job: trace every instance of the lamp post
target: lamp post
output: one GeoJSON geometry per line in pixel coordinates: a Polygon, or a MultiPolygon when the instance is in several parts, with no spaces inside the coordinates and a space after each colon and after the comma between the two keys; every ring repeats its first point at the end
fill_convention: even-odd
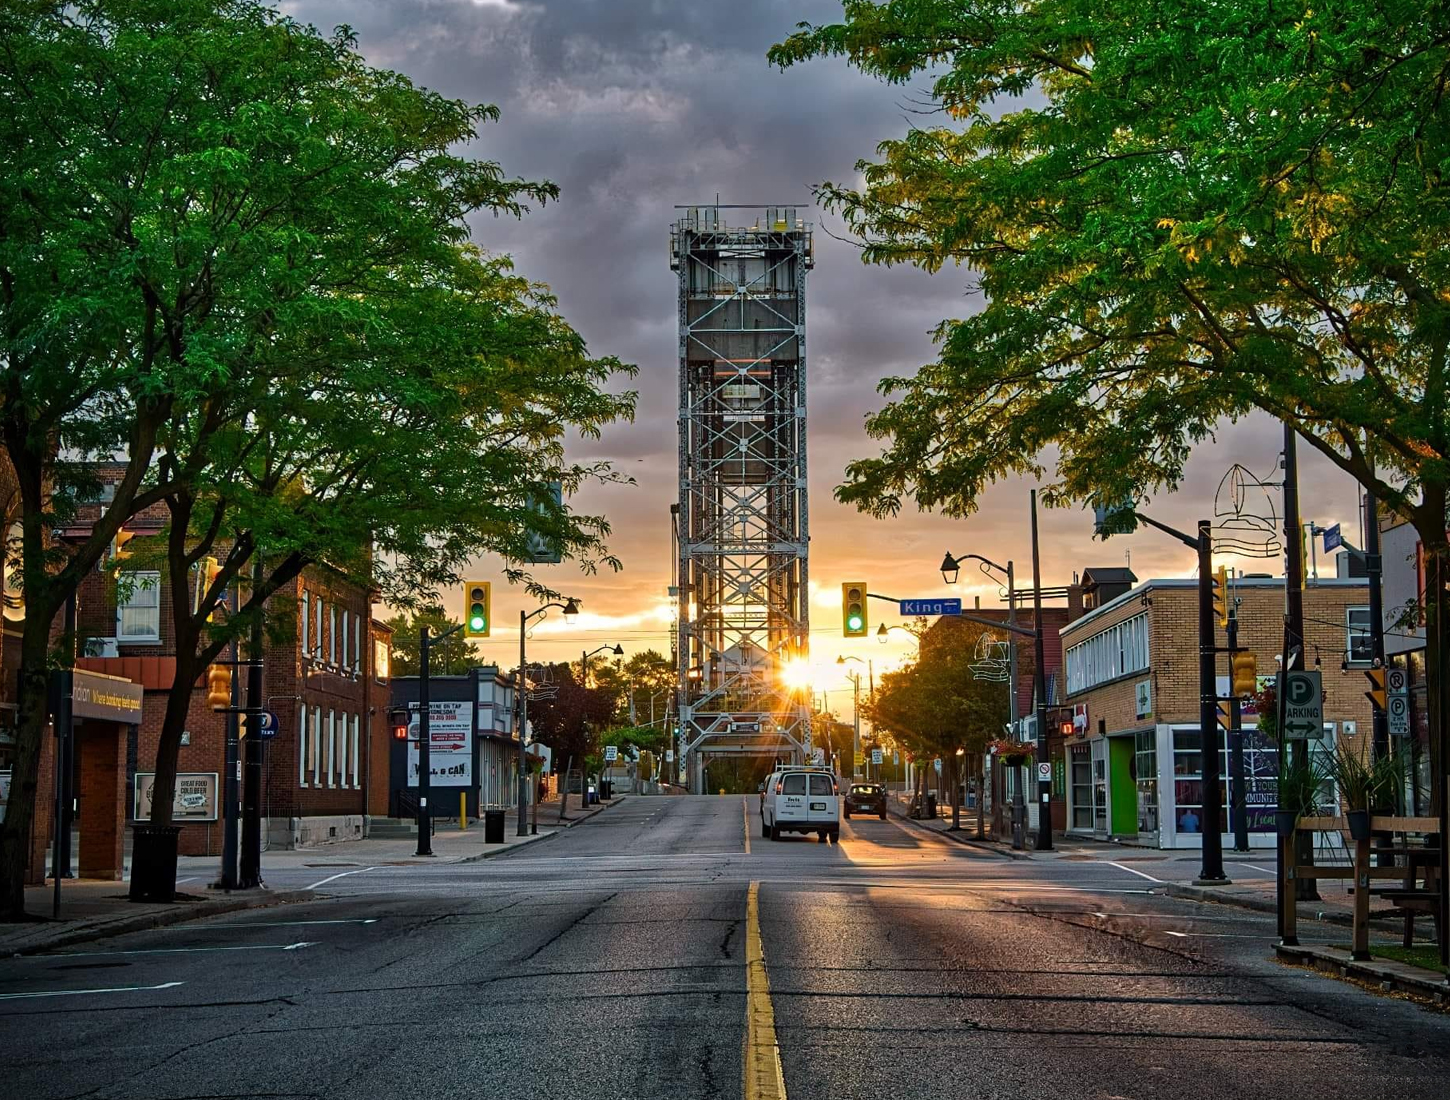
{"type": "MultiPolygon", "coordinates": [[[[611,646],[606,644],[593,650],[584,652],[581,659],[581,688],[587,689],[588,669],[588,662],[591,657],[600,653],[609,652],[616,656],[623,656],[624,652],[621,645],[617,644],[611,646]]],[[[584,786],[584,797],[585,807],[587,810],[587,782],[584,786]]],[[[600,796],[602,800],[603,793],[601,788],[600,796]]]]}
{"type": "Polygon", "coordinates": [[[515,686],[515,710],[517,717],[516,729],[518,742],[517,755],[517,836],[528,836],[528,821],[527,806],[529,795],[526,752],[527,696],[526,640],[528,623],[555,608],[562,609],[566,623],[572,624],[577,618],[579,609],[577,601],[571,598],[564,602],[550,602],[532,611],[520,610],[519,659],[518,677],[515,686]]]}
{"type": "Polygon", "coordinates": [[[418,782],[419,792],[417,818],[418,836],[416,855],[420,857],[431,857],[431,812],[428,802],[431,786],[430,721],[431,714],[430,697],[430,652],[432,646],[464,628],[461,623],[431,638],[429,628],[424,624],[420,629],[419,706],[419,771],[418,782]]]}
{"type": "MultiPolygon", "coordinates": [[[[859,673],[846,672],[853,685],[853,718],[854,722],[853,745],[853,755],[859,743],[860,733],[859,708],[859,673]]],[[[838,655],[836,663],[842,665],[850,661],[863,663],[867,666],[868,678],[868,699],[874,697],[874,666],[871,660],[854,656],[838,655]]]]}

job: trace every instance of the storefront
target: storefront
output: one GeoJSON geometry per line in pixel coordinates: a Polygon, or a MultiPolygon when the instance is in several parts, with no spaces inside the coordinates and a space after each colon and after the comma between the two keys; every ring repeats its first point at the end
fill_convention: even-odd
{"type": "Polygon", "coordinates": [[[78,669],[73,672],[72,710],[74,721],[72,786],[79,837],[77,874],[84,879],[121,880],[124,868],[124,833],[129,803],[128,776],[128,747],[134,728],[141,723],[143,687],[127,679],[78,669]]]}

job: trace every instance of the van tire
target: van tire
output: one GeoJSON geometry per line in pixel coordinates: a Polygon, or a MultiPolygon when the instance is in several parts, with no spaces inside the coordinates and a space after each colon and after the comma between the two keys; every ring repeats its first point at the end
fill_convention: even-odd
{"type": "Polygon", "coordinates": [[[762,838],[770,838],[770,831],[769,826],[766,824],[762,813],[761,818],[761,825],[760,830],[762,838]]]}
{"type": "Polygon", "coordinates": [[[781,831],[777,823],[772,823],[769,829],[769,838],[773,841],[779,841],[781,838],[781,831]]]}
{"type": "Polygon", "coordinates": [[[843,810],[844,817],[847,819],[850,819],[851,815],[849,808],[843,810]]]}
{"type": "Polygon", "coordinates": [[[830,842],[834,844],[839,844],[839,825],[829,830],[830,842]]]}
{"type": "Polygon", "coordinates": [[[887,818],[887,814],[884,809],[879,813],[879,819],[884,822],[887,818]]]}

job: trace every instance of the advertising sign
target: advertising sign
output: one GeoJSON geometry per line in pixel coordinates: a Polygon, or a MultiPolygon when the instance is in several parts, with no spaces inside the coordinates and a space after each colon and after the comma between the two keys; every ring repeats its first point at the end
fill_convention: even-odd
{"type": "MultiPolygon", "coordinates": [[[[177,773],[173,804],[173,818],[176,823],[216,821],[218,816],[218,773],[177,773]]],[[[149,820],[152,812],[152,795],[156,774],[137,772],[134,783],[133,818],[139,821],[149,820]]]]}
{"type": "MultiPolygon", "coordinates": [[[[475,704],[469,701],[448,700],[430,702],[430,786],[473,787],[472,760],[475,704]]],[[[410,716],[408,758],[408,786],[417,786],[419,774],[419,720],[416,703],[409,703],[410,708],[414,713],[410,716]]]]}
{"type": "Polygon", "coordinates": [[[1152,714],[1151,680],[1144,680],[1136,683],[1135,688],[1135,717],[1139,719],[1149,718],[1152,714]]]}

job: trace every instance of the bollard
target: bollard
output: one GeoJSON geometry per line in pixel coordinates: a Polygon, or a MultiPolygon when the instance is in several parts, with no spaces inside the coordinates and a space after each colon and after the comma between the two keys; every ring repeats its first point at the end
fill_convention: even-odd
{"type": "Polygon", "coordinates": [[[466,792],[460,792],[460,806],[459,821],[460,829],[466,831],[467,827],[467,811],[466,807],[467,799],[466,792]]]}

